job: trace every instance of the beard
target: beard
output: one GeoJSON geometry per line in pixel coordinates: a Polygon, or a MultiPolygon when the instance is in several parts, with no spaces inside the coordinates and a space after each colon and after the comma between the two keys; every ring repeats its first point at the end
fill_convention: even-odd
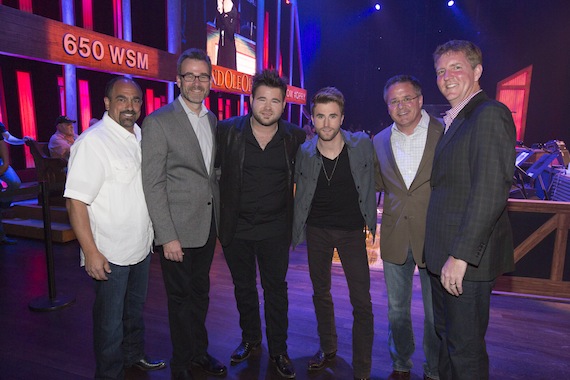
{"type": "Polygon", "coordinates": [[[319,130],[315,131],[319,137],[320,140],[325,141],[331,141],[335,139],[339,134],[340,132],[340,128],[336,130],[327,131],[319,130]]]}
{"type": "Polygon", "coordinates": [[[124,128],[128,129],[133,128],[136,122],[140,116],[140,112],[137,116],[137,114],[135,111],[134,116],[129,116],[125,114],[130,114],[134,112],[132,111],[124,111],[119,114],[119,121],[118,123],[124,128]]]}
{"type": "Polygon", "coordinates": [[[257,122],[258,123],[263,126],[268,127],[275,125],[279,120],[281,118],[281,114],[277,115],[273,114],[270,118],[264,118],[260,111],[259,112],[253,111],[253,116],[254,118],[257,122]]]}

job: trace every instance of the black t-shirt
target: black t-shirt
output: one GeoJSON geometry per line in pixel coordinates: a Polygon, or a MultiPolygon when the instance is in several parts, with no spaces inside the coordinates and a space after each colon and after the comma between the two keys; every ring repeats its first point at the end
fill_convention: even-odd
{"type": "Polygon", "coordinates": [[[318,153],[323,162],[324,170],[320,172],[310,212],[307,221],[307,225],[322,228],[327,228],[350,231],[364,228],[365,222],[359,207],[359,196],[352,176],[347,148],[345,144],[337,159],[331,160],[318,153]]]}

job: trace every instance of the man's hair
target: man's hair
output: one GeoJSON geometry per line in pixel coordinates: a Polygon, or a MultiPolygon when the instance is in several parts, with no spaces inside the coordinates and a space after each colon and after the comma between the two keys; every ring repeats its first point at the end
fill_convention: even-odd
{"type": "Polygon", "coordinates": [[[261,72],[257,74],[253,77],[253,81],[251,95],[254,99],[257,89],[262,85],[273,88],[277,88],[281,89],[283,101],[286,98],[287,86],[285,79],[281,78],[276,70],[265,69],[261,72]]]}
{"type": "Polygon", "coordinates": [[[404,74],[400,74],[392,77],[387,81],[384,87],[383,93],[383,97],[386,103],[387,103],[386,97],[390,87],[395,84],[400,83],[410,83],[413,87],[415,92],[418,96],[422,94],[422,87],[420,81],[415,77],[411,75],[404,74]]]}
{"type": "Polygon", "coordinates": [[[177,72],[179,75],[182,74],[181,69],[182,64],[184,60],[188,59],[192,59],[206,62],[208,66],[208,74],[211,75],[212,73],[212,65],[211,61],[209,57],[203,50],[196,48],[191,48],[184,51],[179,57],[177,63],[177,72]]]}
{"type": "Polygon", "coordinates": [[[469,41],[463,40],[451,40],[437,47],[433,54],[434,64],[441,58],[441,56],[451,51],[456,52],[463,52],[471,65],[473,69],[480,64],[482,65],[482,53],[479,47],[473,43],[469,41]]]}
{"type": "Polygon", "coordinates": [[[105,97],[111,99],[111,94],[116,83],[121,80],[130,82],[136,86],[138,90],[141,94],[142,96],[142,90],[138,83],[137,83],[131,78],[124,76],[118,76],[113,78],[106,84],[105,91],[105,97]]]}
{"type": "Polygon", "coordinates": [[[313,97],[311,101],[311,113],[313,116],[314,109],[317,104],[324,104],[333,102],[339,105],[341,113],[341,115],[344,115],[344,109],[345,99],[341,91],[334,87],[326,87],[319,90],[313,97]]]}

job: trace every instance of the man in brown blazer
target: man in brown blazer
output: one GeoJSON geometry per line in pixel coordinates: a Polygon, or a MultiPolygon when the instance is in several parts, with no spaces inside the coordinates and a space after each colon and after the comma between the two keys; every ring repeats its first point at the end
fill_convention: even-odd
{"type": "Polygon", "coordinates": [[[415,267],[419,269],[425,315],[423,347],[426,360],[424,364],[424,379],[438,379],[438,361],[439,341],[434,326],[430,280],[425,265],[423,256],[427,209],[431,190],[430,179],[435,148],[443,132],[443,126],[435,119],[422,110],[423,100],[420,83],[415,77],[408,75],[398,75],[389,79],[384,88],[384,99],[388,107],[388,111],[394,122],[392,126],[381,131],[373,140],[379,163],[379,169],[377,173],[376,190],[384,192],[384,200],[380,242],[388,300],[389,335],[388,342],[393,369],[389,379],[410,379],[411,359],[415,346],[410,314],[413,279],[415,267]]]}

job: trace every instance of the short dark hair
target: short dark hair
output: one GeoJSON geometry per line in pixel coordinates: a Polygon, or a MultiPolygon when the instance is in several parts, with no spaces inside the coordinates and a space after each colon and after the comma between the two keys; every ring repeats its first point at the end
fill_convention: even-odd
{"type": "Polygon", "coordinates": [[[313,97],[311,103],[311,115],[313,115],[314,109],[317,104],[324,104],[333,102],[338,104],[340,108],[341,115],[344,115],[344,110],[345,100],[344,96],[341,91],[334,87],[326,87],[319,90],[313,97]]]}
{"type": "Polygon", "coordinates": [[[275,88],[279,88],[282,93],[283,101],[286,97],[287,87],[287,83],[284,78],[280,77],[279,73],[275,70],[265,69],[253,77],[253,81],[251,94],[252,98],[255,98],[255,94],[258,88],[263,85],[268,87],[275,88]]]}
{"type": "Polygon", "coordinates": [[[192,59],[206,62],[208,66],[208,74],[211,75],[212,73],[212,64],[209,56],[203,50],[196,48],[191,48],[184,51],[179,57],[177,63],[177,72],[179,75],[184,73],[181,73],[181,67],[184,60],[188,59],[192,59]]]}
{"type": "Polygon", "coordinates": [[[415,91],[418,96],[422,94],[422,87],[420,81],[415,77],[411,75],[404,74],[400,74],[389,78],[384,87],[383,93],[383,97],[386,103],[387,103],[386,97],[390,87],[395,84],[400,83],[410,83],[413,87],[415,91]]]}
{"type": "Polygon", "coordinates": [[[471,65],[473,69],[480,64],[482,65],[482,53],[479,47],[473,43],[469,41],[463,40],[451,40],[437,47],[433,54],[434,64],[441,58],[441,56],[451,51],[456,52],[463,52],[471,65]]]}
{"type": "Polygon", "coordinates": [[[132,78],[124,76],[118,76],[113,78],[108,82],[107,83],[105,89],[105,97],[111,99],[111,95],[114,86],[117,82],[122,80],[130,82],[136,86],[141,94],[142,96],[142,90],[138,83],[135,82],[132,78]]]}

